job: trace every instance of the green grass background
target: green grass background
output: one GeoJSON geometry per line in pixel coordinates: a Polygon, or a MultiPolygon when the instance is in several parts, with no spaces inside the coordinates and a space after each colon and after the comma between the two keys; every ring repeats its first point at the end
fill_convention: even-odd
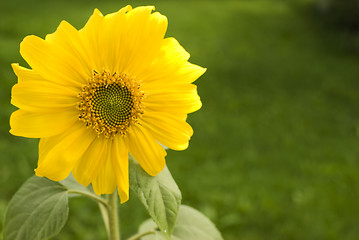
{"type": "MultiPolygon", "coordinates": [[[[26,66],[19,53],[19,44],[26,35],[34,34],[42,37],[54,31],[61,20],[65,19],[76,27],[81,29],[96,6],[105,14],[113,12],[128,4],[133,6],[155,4],[158,11],[167,16],[169,20],[168,36],[175,36],[191,55],[190,61],[208,68],[207,73],[197,81],[203,105],[201,110],[189,116],[189,120],[195,131],[188,150],[182,152],[168,151],[167,163],[183,194],[183,203],[197,208],[210,218],[228,240],[295,239],[358,239],[359,235],[359,137],[359,61],[358,40],[355,36],[323,24],[320,16],[312,13],[310,0],[294,1],[264,0],[208,1],[36,1],[0,1],[0,229],[1,233],[4,212],[11,197],[24,181],[31,176],[36,165],[38,140],[16,137],[9,135],[9,116],[15,109],[10,103],[11,88],[17,81],[9,65],[14,61],[26,66]]],[[[55,239],[106,239],[106,233],[96,204],[90,200],[80,198],[71,200],[69,220],[62,232],[55,239]]],[[[149,216],[133,196],[128,203],[120,206],[122,234],[124,238],[135,233],[139,224],[149,216]]]]}

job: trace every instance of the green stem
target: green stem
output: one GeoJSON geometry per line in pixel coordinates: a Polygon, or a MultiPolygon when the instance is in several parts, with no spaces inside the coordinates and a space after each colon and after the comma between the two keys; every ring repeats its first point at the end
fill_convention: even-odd
{"type": "Polygon", "coordinates": [[[115,191],[115,192],[110,195],[109,194],[108,203],[108,211],[109,227],[110,233],[109,240],[120,240],[119,227],[118,217],[117,206],[118,198],[117,191],[115,191]]]}
{"type": "Polygon", "coordinates": [[[108,207],[108,203],[102,198],[94,195],[95,194],[90,194],[82,191],[78,191],[73,189],[71,189],[67,191],[69,192],[67,193],[72,193],[82,195],[90,198],[102,204],[106,207],[108,207]]]}
{"type": "Polygon", "coordinates": [[[154,230],[149,230],[149,231],[137,234],[127,239],[128,240],[137,240],[141,238],[142,237],[146,236],[147,235],[154,234],[157,232],[154,230]]]}

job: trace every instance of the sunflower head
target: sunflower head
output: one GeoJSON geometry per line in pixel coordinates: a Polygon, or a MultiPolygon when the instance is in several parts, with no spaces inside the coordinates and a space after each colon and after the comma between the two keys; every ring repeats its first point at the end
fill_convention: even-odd
{"type": "Polygon", "coordinates": [[[147,173],[154,176],[164,168],[166,152],[162,146],[177,150],[185,150],[194,131],[186,121],[188,114],[199,109],[201,104],[194,81],[205,72],[203,68],[188,62],[189,55],[174,38],[164,38],[167,27],[167,18],[157,12],[153,13],[154,7],[150,6],[133,8],[126,6],[117,12],[103,16],[97,8],[84,27],[78,30],[65,21],[61,23],[55,32],[44,39],[34,36],[27,36],[20,45],[20,52],[31,68],[25,68],[15,64],[11,65],[19,80],[12,90],[12,104],[19,108],[10,117],[11,133],[18,136],[40,138],[38,167],[35,171],[37,176],[44,176],[56,181],[64,179],[72,172],[77,181],[86,186],[91,183],[96,194],[110,194],[117,188],[122,202],[128,201],[128,153],[132,155],[147,173]]]}

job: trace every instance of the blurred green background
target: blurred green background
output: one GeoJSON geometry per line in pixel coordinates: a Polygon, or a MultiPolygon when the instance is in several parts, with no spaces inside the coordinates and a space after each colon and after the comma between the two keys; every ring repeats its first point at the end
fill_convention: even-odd
{"type": "MultiPolygon", "coordinates": [[[[96,6],[105,14],[116,11],[127,4],[134,6],[156,4],[156,10],[167,16],[169,20],[168,36],[175,36],[191,55],[190,61],[208,68],[206,74],[198,80],[199,93],[203,102],[203,109],[189,116],[189,120],[195,131],[188,150],[181,152],[169,151],[167,161],[169,167],[183,194],[183,203],[199,209],[213,221],[227,240],[294,239],[359,239],[359,110],[359,67],[358,6],[355,0],[340,1],[336,0],[303,0],[173,1],[73,1],[69,0],[47,1],[0,1],[0,157],[0,233],[2,228],[4,211],[11,197],[24,181],[31,176],[36,165],[38,140],[16,137],[9,135],[9,116],[15,109],[10,103],[11,88],[17,80],[9,65],[14,61],[26,66],[19,53],[19,44],[26,35],[34,34],[42,37],[54,31],[63,18],[79,29],[83,26],[96,6]]],[[[71,200],[69,221],[56,239],[106,239],[106,233],[96,204],[90,200],[78,198],[71,200]]],[[[136,233],[138,224],[149,217],[134,197],[120,208],[122,233],[124,238],[136,233]]]]}

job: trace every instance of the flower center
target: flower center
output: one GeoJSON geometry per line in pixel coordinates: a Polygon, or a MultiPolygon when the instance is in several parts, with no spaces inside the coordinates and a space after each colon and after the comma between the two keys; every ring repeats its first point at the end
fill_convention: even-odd
{"type": "Polygon", "coordinates": [[[140,103],[144,95],[140,90],[140,83],[134,79],[125,74],[111,74],[106,71],[100,74],[94,70],[93,76],[79,94],[80,101],[78,107],[80,112],[79,116],[79,120],[85,122],[86,126],[91,127],[98,133],[98,135],[104,134],[105,137],[111,137],[117,134],[125,135],[127,133],[129,126],[136,123],[143,113],[143,105],[140,103]]]}
{"type": "Polygon", "coordinates": [[[94,93],[92,99],[94,112],[97,117],[103,120],[103,122],[107,125],[115,127],[125,123],[131,116],[131,112],[133,105],[132,95],[129,90],[125,87],[123,87],[117,83],[113,83],[113,84],[105,86],[98,87],[94,93]]]}

